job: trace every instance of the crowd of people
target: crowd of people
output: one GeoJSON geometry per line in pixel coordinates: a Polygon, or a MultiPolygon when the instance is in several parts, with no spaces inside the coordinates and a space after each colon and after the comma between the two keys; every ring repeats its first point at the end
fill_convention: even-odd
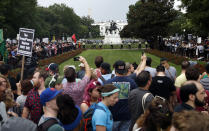
{"type": "Polygon", "coordinates": [[[52,63],[43,69],[38,68],[31,70],[23,80],[19,81],[8,76],[8,69],[6,64],[0,64],[0,131],[14,131],[18,130],[25,131],[113,131],[209,131],[209,110],[208,106],[209,102],[209,63],[205,68],[206,72],[200,74],[199,70],[187,61],[182,61],[182,72],[178,77],[175,67],[170,66],[166,58],[161,58],[160,63],[156,68],[151,67],[152,59],[144,54],[138,59],[139,64],[133,63],[133,64],[119,60],[114,63],[112,71],[110,64],[104,60],[102,56],[95,57],[95,69],[91,68],[85,58],[81,56],[79,57],[80,65],[80,69],[76,69],[74,65],[66,65],[62,71],[60,71],[56,63],[52,63]],[[64,76],[60,76],[61,72],[63,72],[64,76]]]}
{"type": "MultiPolygon", "coordinates": [[[[51,43],[34,43],[33,45],[32,58],[28,57],[27,56],[25,64],[27,66],[31,64],[33,64],[33,66],[35,66],[38,60],[43,59],[50,57],[52,57],[56,55],[76,49],[76,47],[75,43],[60,43],[55,42],[51,43]],[[28,61],[27,59],[28,58],[28,61]]],[[[10,67],[13,69],[14,69],[18,67],[21,67],[21,63],[22,57],[21,55],[17,54],[18,46],[17,44],[7,42],[6,45],[6,46],[8,53],[7,63],[12,66],[10,67]]],[[[0,55],[0,59],[2,62],[3,58],[2,55],[0,55]]]]}
{"type": "Polygon", "coordinates": [[[197,41],[193,40],[186,41],[170,40],[166,40],[162,43],[164,43],[163,48],[164,46],[163,50],[169,52],[182,55],[183,56],[190,58],[201,58],[199,57],[207,59],[209,58],[208,54],[209,56],[208,48],[209,50],[209,41],[207,40],[206,40],[201,43],[197,43],[197,41]]]}

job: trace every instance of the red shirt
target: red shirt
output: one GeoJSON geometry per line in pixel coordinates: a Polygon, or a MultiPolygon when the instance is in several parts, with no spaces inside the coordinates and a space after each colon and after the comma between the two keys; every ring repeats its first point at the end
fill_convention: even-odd
{"type": "Polygon", "coordinates": [[[26,101],[24,106],[28,108],[29,110],[29,119],[33,121],[34,123],[38,124],[39,120],[43,114],[43,111],[42,106],[40,100],[40,96],[38,92],[38,89],[36,88],[34,88],[30,91],[29,92],[27,96],[26,101]]]}

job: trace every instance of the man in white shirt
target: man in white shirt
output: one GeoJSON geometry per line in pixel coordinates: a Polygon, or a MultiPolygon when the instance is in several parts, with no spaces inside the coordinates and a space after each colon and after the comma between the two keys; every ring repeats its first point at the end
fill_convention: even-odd
{"type": "Polygon", "coordinates": [[[156,69],[151,67],[152,59],[149,57],[147,57],[146,64],[146,66],[144,70],[146,71],[150,71],[149,72],[152,77],[155,77],[156,73],[156,69]]]}

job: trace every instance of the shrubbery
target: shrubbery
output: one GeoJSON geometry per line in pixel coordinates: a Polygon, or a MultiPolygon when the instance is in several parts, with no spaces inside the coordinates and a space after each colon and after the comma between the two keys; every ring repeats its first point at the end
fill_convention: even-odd
{"type": "Polygon", "coordinates": [[[188,61],[189,59],[182,56],[178,56],[178,55],[167,52],[162,51],[154,49],[151,50],[152,49],[146,50],[146,52],[152,54],[161,58],[164,58],[162,57],[169,59],[167,60],[177,65],[182,65],[180,64],[184,61],[188,61]]]}

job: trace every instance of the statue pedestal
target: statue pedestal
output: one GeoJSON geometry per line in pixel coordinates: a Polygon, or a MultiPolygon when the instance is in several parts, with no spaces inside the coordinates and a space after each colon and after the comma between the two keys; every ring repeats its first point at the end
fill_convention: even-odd
{"type": "Polygon", "coordinates": [[[119,32],[114,33],[116,34],[112,34],[108,33],[107,36],[106,34],[104,39],[103,42],[105,44],[122,44],[122,41],[120,37],[119,32]]]}

